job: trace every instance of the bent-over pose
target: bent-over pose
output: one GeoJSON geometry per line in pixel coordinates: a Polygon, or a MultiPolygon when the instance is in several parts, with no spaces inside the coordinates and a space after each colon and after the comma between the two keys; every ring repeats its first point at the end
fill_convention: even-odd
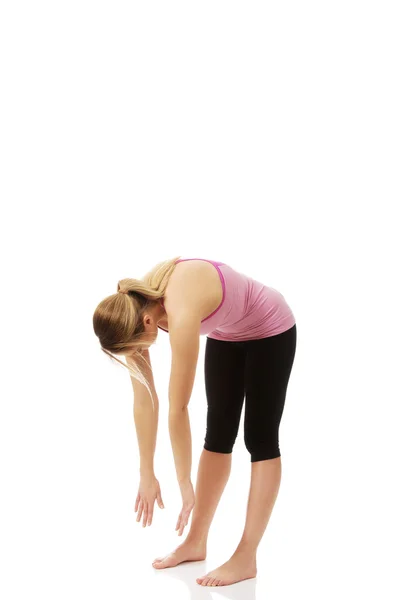
{"type": "Polygon", "coordinates": [[[153,566],[158,569],[175,566],[185,561],[205,560],[209,529],[230,473],[233,447],[236,439],[244,400],[244,441],[251,460],[251,478],[245,526],[242,536],[230,559],[221,566],[196,581],[203,586],[227,585],[256,576],[256,553],[273,509],[281,481],[281,457],[278,434],[289,379],[295,355],[297,330],[294,315],[280,292],[242,273],[225,263],[207,259],[178,257],[158,264],[141,279],[123,279],[119,281],[118,292],[104,299],[95,310],[93,324],[103,351],[129,369],[134,393],[134,418],[140,454],[140,483],[136,501],[137,521],[144,525],[151,525],[155,500],[163,508],[160,487],[153,468],[158,419],[158,399],[152,372],[149,348],[157,338],[159,328],[169,333],[172,360],[168,394],[169,400],[168,423],[177,477],[182,497],[182,507],[176,528],[181,536],[193,508],[190,530],[184,542],[167,556],[155,559],[153,566]],[[195,494],[191,480],[192,452],[188,408],[197,366],[200,335],[206,335],[204,375],[207,404],[207,423],[203,450],[199,462],[195,494]],[[126,362],[120,361],[117,356],[125,357],[126,362]]]}

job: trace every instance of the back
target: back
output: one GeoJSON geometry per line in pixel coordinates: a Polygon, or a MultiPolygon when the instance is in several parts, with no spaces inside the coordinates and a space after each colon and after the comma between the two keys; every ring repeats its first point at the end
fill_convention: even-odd
{"type": "Polygon", "coordinates": [[[229,341],[243,341],[251,339],[258,339],[279,334],[291,328],[295,323],[295,318],[283,295],[275,289],[264,284],[236,270],[232,267],[222,262],[204,259],[180,259],[176,262],[184,260],[206,260],[215,266],[219,274],[223,291],[223,296],[220,306],[210,315],[201,322],[200,334],[215,339],[229,341]]]}

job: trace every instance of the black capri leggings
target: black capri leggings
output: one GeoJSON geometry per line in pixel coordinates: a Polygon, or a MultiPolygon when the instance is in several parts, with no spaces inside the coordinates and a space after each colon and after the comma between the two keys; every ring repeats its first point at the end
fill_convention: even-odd
{"type": "Polygon", "coordinates": [[[297,329],[296,324],[288,330],[277,335],[256,340],[236,341],[225,341],[207,338],[205,352],[205,382],[207,401],[207,425],[204,448],[210,451],[222,453],[231,453],[237,436],[243,403],[245,398],[244,437],[245,445],[251,456],[251,462],[275,458],[281,455],[279,445],[279,427],[283,411],[288,383],[296,350],[297,329]]]}

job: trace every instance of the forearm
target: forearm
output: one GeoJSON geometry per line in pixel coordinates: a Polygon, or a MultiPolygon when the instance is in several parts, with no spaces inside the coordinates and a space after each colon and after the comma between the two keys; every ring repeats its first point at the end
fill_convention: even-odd
{"type": "Polygon", "coordinates": [[[170,410],[168,419],[169,423],[169,432],[174,458],[175,466],[178,482],[181,483],[191,479],[192,453],[192,446],[190,424],[188,411],[188,407],[186,406],[179,410],[170,410]]]}
{"type": "Polygon", "coordinates": [[[143,401],[138,401],[134,403],[134,419],[140,455],[140,475],[154,475],[154,456],[155,452],[158,423],[159,405],[156,395],[154,398],[154,411],[150,398],[143,401]]]}

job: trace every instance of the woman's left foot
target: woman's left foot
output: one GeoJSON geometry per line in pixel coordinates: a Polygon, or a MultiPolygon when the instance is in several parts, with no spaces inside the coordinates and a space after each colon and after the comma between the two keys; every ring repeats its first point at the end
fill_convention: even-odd
{"type": "Polygon", "coordinates": [[[196,579],[197,583],[203,586],[220,586],[233,584],[243,580],[256,577],[257,571],[255,558],[249,558],[239,554],[238,555],[234,555],[225,563],[216,569],[210,572],[206,575],[196,579]]]}

